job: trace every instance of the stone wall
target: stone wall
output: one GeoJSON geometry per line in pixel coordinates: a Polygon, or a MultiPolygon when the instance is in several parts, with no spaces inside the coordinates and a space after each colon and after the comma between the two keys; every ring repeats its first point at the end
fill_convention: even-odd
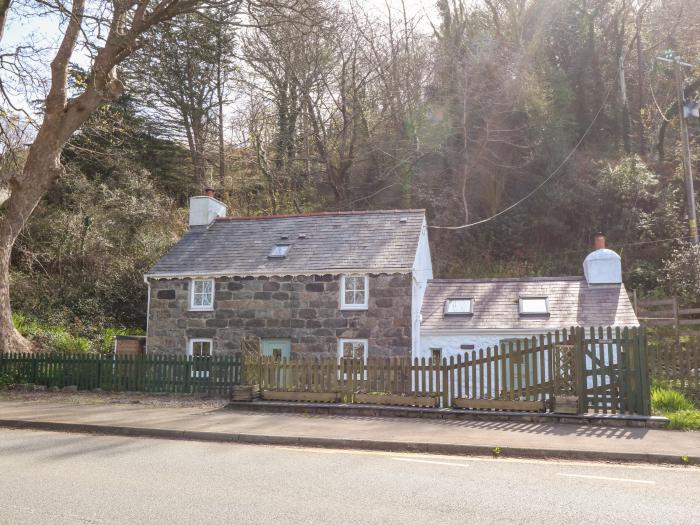
{"type": "Polygon", "coordinates": [[[410,274],[378,274],[369,277],[369,308],[365,310],[339,310],[340,275],[326,275],[271,277],[220,278],[216,280],[214,311],[189,311],[189,280],[152,280],[148,332],[148,352],[184,353],[189,338],[213,338],[213,352],[217,354],[239,352],[241,339],[248,336],[291,339],[292,355],[299,354],[336,357],[339,338],[368,339],[368,356],[411,356],[411,304],[412,280],[410,274]]]}

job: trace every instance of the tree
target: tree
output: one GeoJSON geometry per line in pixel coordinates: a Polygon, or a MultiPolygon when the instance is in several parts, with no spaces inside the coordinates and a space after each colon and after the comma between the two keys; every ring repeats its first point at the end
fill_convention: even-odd
{"type": "Polygon", "coordinates": [[[231,56],[233,52],[235,20],[241,5],[240,0],[234,0],[227,5],[202,13],[192,13],[160,25],[151,35],[129,64],[128,73],[132,90],[143,98],[142,108],[147,112],[158,112],[160,118],[171,126],[170,136],[177,138],[184,135],[189,147],[194,177],[200,188],[211,184],[209,168],[213,163],[208,155],[212,139],[217,136],[218,148],[219,178],[223,180],[223,114],[226,95],[226,86],[231,70],[231,56]]]}
{"type": "Polygon", "coordinates": [[[68,77],[70,62],[88,19],[94,22],[95,18],[86,13],[85,0],[73,0],[63,35],[50,66],[50,86],[44,102],[41,124],[28,151],[21,175],[10,178],[11,195],[6,202],[0,225],[0,352],[29,350],[28,342],[18,333],[13,324],[11,313],[9,282],[11,253],[16,239],[42,197],[65,172],[61,157],[64,146],[71,137],[106,100],[113,100],[121,94],[124,87],[117,74],[117,67],[138,48],[143,45],[150,30],[179,15],[193,12],[201,7],[216,5],[212,0],[114,0],[106,17],[97,20],[100,27],[106,30],[106,38],[92,56],[85,86],[73,96],[69,96],[68,77]]]}

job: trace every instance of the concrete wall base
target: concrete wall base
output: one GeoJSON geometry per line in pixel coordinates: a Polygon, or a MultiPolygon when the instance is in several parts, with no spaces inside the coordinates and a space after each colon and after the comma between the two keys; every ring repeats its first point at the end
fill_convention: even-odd
{"type": "Polygon", "coordinates": [[[592,425],[590,426],[664,428],[670,423],[667,418],[660,416],[646,416],[619,414],[593,414],[573,415],[569,414],[466,410],[447,408],[428,408],[383,406],[356,404],[323,404],[299,402],[254,401],[252,402],[234,402],[227,404],[226,409],[242,411],[254,411],[278,413],[298,413],[322,415],[347,415],[363,417],[411,417],[416,418],[497,421],[511,421],[533,423],[592,425]]]}

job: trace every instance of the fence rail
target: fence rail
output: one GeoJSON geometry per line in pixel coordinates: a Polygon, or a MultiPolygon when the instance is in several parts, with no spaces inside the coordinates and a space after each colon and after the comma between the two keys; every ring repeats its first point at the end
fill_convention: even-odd
{"type": "Polygon", "coordinates": [[[637,297],[636,292],[632,292],[631,297],[636,314],[641,324],[648,327],[667,327],[675,330],[677,337],[700,337],[700,308],[690,307],[683,307],[676,296],[660,299],[642,299],[637,297]]]}
{"type": "Polygon", "coordinates": [[[119,356],[92,354],[77,355],[71,354],[31,354],[1,353],[0,358],[0,373],[19,383],[31,383],[48,387],[58,387],[75,386],[81,390],[99,389],[113,391],[135,391],[159,393],[205,393],[221,395],[228,395],[234,385],[240,384],[242,363],[238,356],[216,356],[208,358],[197,358],[173,355],[119,356]]]}

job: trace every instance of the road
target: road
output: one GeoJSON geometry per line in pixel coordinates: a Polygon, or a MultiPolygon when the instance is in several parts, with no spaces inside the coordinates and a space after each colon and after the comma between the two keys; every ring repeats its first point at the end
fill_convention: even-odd
{"type": "Polygon", "coordinates": [[[3,429],[0,433],[0,523],[404,523],[665,523],[700,523],[700,468],[641,466],[420,455],[255,446],[86,435],[3,429]]]}

